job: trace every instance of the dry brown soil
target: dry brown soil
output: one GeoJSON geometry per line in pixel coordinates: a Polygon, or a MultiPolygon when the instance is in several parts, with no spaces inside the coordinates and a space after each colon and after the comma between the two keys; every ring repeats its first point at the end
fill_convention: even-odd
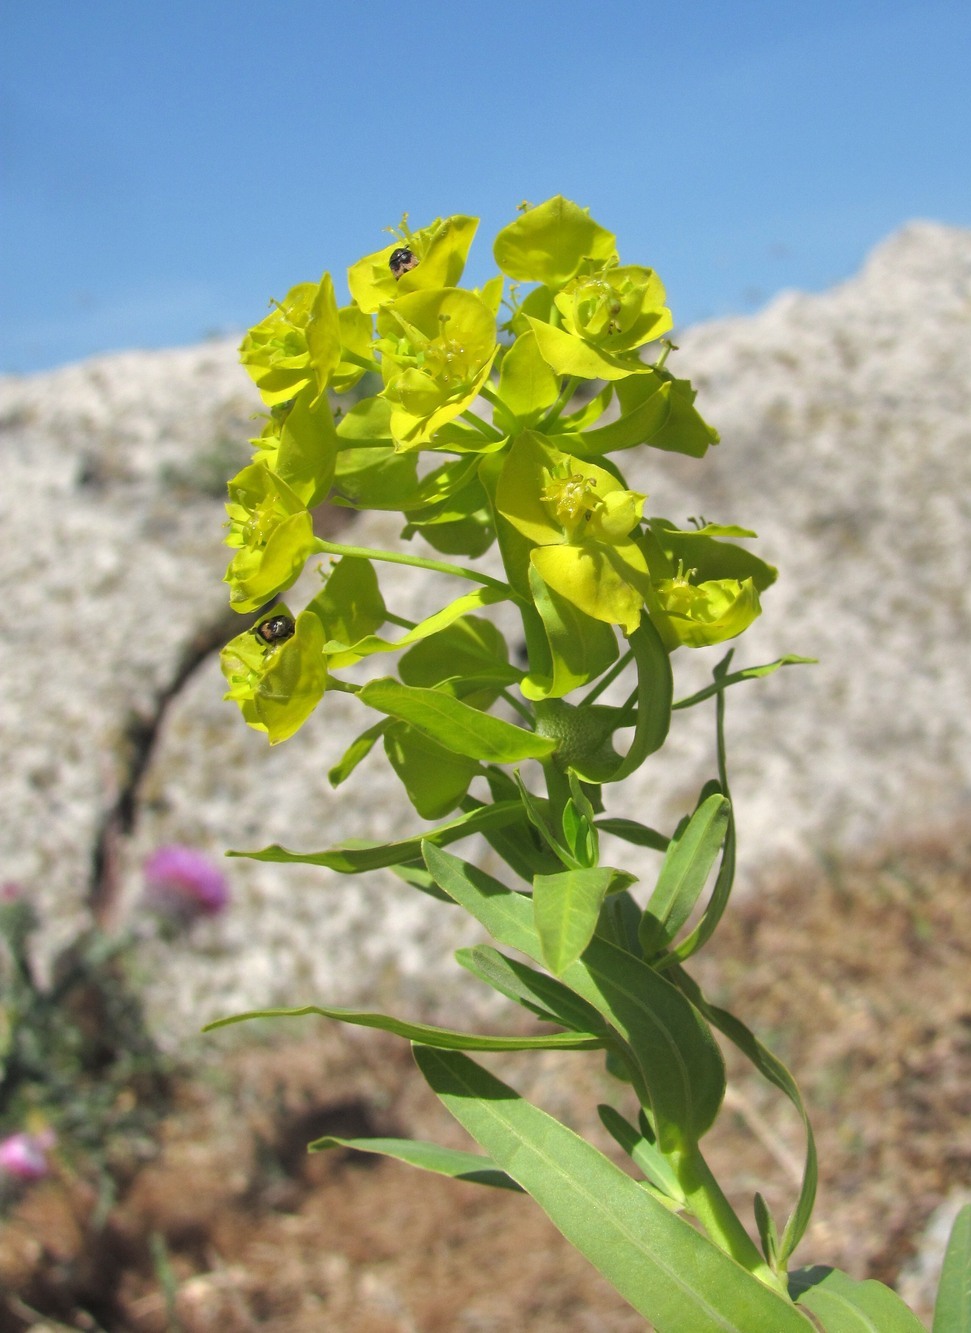
{"type": "MultiPolygon", "coordinates": [[[[255,1328],[280,1333],[501,1333],[627,1333],[645,1325],[562,1239],[530,1200],[508,1192],[438,1179],[389,1161],[337,1152],[307,1157],[303,1145],[318,1135],[404,1134],[469,1146],[421,1081],[405,1047],[377,1034],[303,1020],[235,1047],[225,1033],[211,1039],[210,1063],[179,1082],[174,1108],[149,1153],[116,1156],[113,1198],[98,1195],[98,1182],[60,1164],[55,1178],[28,1191],[0,1228],[0,1333],[67,1328],[123,1333],[244,1333],[255,1328]]],[[[714,1000],[728,1004],[796,1071],[812,1110],[820,1150],[821,1184],[815,1219],[797,1257],[893,1283],[918,1242],[927,1217],[952,1187],[971,1184],[971,842],[938,835],[862,862],[776,880],[730,911],[717,939],[692,970],[714,1000]]],[[[732,1077],[727,1110],[706,1144],[709,1158],[746,1220],[755,1188],[784,1216],[802,1149],[799,1125],[788,1105],[729,1054],[732,1077]]],[[[520,1089],[578,1128],[598,1130],[592,1107],[608,1097],[623,1105],[623,1089],[605,1078],[596,1054],[493,1060],[520,1089]]]]}

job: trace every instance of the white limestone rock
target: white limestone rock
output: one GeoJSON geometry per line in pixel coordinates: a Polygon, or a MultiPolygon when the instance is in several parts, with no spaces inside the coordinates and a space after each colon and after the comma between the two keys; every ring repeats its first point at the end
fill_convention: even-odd
{"type": "MultiPolygon", "coordinates": [[[[687,330],[670,365],[699,388],[699,407],[724,440],[703,463],[647,449],[621,459],[633,485],[651,493],[647,512],[753,526],[761,555],[780,566],[780,582],[764,596],[764,617],[737,645],[735,665],[755,664],[792,651],[821,659],[733,689],[728,700],[731,774],[740,823],[740,890],[747,891],[782,858],[804,859],[961,818],[971,795],[971,689],[966,665],[971,609],[966,582],[971,556],[971,232],[918,222],[883,243],[856,278],[819,297],[786,293],[757,315],[687,330]]],[[[0,717],[3,879],[21,882],[40,903],[48,953],[84,922],[93,845],[126,770],[129,719],[152,710],[188,645],[224,614],[221,483],[247,459],[248,418],[259,406],[229,341],[180,350],[106,357],[43,375],[0,379],[0,456],[7,587],[2,608],[0,717]]],[[[232,861],[235,909],[196,930],[191,947],[154,944],[143,953],[155,1019],[175,1038],[217,1014],[268,1003],[363,1003],[445,1010],[462,971],[442,963],[446,948],[475,938],[468,924],[382,873],[352,881],[317,869],[232,861]]],[[[124,898],[137,900],[139,859],[160,842],[185,841],[210,851],[278,842],[307,851],[351,837],[398,837],[418,825],[377,751],[340,792],[329,789],[326,770],[368,718],[347,696],[330,695],[298,737],[271,750],[222,699],[222,678],[210,660],[171,702],[143,785],[135,834],[120,851],[124,898]]],[[[669,752],[650,761],[615,810],[669,828],[712,770],[711,706],[676,715],[669,752]]],[[[675,657],[679,695],[701,685],[721,652],[675,657]]],[[[415,576],[383,569],[403,613],[418,612],[415,576]]],[[[353,540],[380,546],[396,531],[386,515],[360,519],[353,540]]]]}

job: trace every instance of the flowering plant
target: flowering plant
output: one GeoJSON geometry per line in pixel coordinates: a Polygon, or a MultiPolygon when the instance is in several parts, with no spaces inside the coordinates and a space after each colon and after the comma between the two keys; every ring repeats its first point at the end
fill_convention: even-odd
{"type": "Polygon", "coordinates": [[[220,869],[193,847],[173,845],[156,849],[145,861],[143,911],[125,930],[110,932],[94,924],[80,931],[52,959],[49,978],[43,976],[32,955],[31,940],[39,924],[29,892],[17,884],[0,885],[0,1206],[21,1187],[46,1175],[55,1143],[68,1161],[86,1160],[107,1182],[112,1161],[146,1139],[168,1105],[173,1065],[148,1031],[132,970],[134,950],[147,933],[158,931],[173,939],[199,919],[219,914],[229,905],[229,887],[220,869]]]}
{"type": "MultiPolygon", "coordinates": [[[[242,342],[242,359],[269,409],[253,460],[230,483],[230,603],[243,613],[265,608],[222,652],[223,672],[247,723],[279,744],[300,728],[330,690],[351,693],[371,717],[330,773],[334,784],[346,782],[379,741],[417,814],[434,825],[392,844],[356,843],[299,853],[276,846],[245,854],[264,861],[312,863],[351,875],[391,866],[410,888],[465,908],[496,942],[457,953],[467,971],[538,1020],[527,1036],[489,1036],[324,1005],[294,1010],[392,1031],[412,1042],[420,1072],[486,1156],[403,1140],[320,1140],[398,1157],[432,1171],[529,1192],[562,1231],[658,1330],[912,1330],[921,1326],[890,1289],[825,1268],[789,1269],[813,1208],[817,1161],[806,1109],[791,1073],[737,1018],[707,1000],[686,966],[718,927],[732,887],[737,848],[722,727],[727,689],[802,658],[731,670],[728,651],[705,690],[675,699],[673,661],[679,650],[727,643],[752,624],[777,571],[743,545],[756,534],[741,527],[644,517],[647,497],[629,487],[614,455],[652,447],[701,459],[719,438],[697,410],[692,385],[667,369],[672,321],[661,282],[651,268],[621,262],[614,234],[559,196],[521,211],[493,243],[498,275],[473,291],[459,285],[477,220],[457,215],[399,235],[349,268],[350,304],[339,308],[331,276],[296,286],[242,342]],[[727,1201],[701,1150],[727,1088],[717,1031],[796,1107],[807,1133],[803,1183],[781,1225],[757,1194],[751,1232],[727,1201]],[[630,1159],[632,1175],[476,1063],[468,1051],[602,1049],[609,1071],[629,1087],[630,1114],[600,1107],[604,1127],[630,1159]],[[622,782],[649,759],[659,774],[672,712],[713,700],[716,773],[669,832],[609,810],[622,782]],[[341,544],[314,536],[311,509],[324,499],[347,509],[399,511],[403,542],[391,551],[341,544]],[[423,570],[430,605],[417,622],[389,610],[378,571],[394,564],[423,570]],[[602,834],[661,853],[657,882],[634,893],[635,875],[601,859],[602,834]],[[315,555],[332,557],[321,586],[302,610],[274,603],[315,555]],[[479,833],[508,867],[507,884],[446,849],[479,833]],[[501,602],[514,610],[526,645],[523,664],[487,613],[501,602]],[[329,395],[358,386],[364,395],[338,416],[329,395]],[[394,665],[376,678],[368,660],[377,654],[394,665]]],[[[957,1315],[970,1221],[957,1230],[939,1305],[941,1330],[957,1315]]]]}

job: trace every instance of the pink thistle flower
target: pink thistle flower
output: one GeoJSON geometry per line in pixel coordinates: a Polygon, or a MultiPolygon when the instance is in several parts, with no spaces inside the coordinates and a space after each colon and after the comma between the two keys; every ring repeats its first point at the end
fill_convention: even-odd
{"type": "Polygon", "coordinates": [[[4,1174],[21,1181],[34,1181],[42,1178],[50,1172],[47,1155],[56,1143],[56,1136],[52,1130],[46,1129],[36,1133],[19,1132],[0,1140],[0,1177],[4,1174]]]}
{"type": "Polygon", "coordinates": [[[229,904],[229,886],[222,872],[203,854],[191,847],[175,844],[159,848],[146,859],[143,868],[147,901],[160,913],[186,922],[201,917],[219,915],[229,904]]]}

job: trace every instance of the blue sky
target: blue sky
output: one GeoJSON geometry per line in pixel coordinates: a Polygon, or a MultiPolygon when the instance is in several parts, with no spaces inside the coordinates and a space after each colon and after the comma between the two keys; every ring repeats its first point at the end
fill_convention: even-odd
{"type": "Polygon", "coordinates": [[[875,243],[915,216],[971,227],[971,100],[968,96],[971,6],[964,0],[703,0],[694,2],[505,0],[416,4],[207,0],[7,2],[0,58],[3,176],[0,222],[0,371],[35,371],[105,351],[184,344],[251,325],[294,283],[332,270],[343,292],[346,265],[388,241],[382,230],[408,211],[414,226],[454,211],[483,217],[468,275],[475,282],[492,272],[490,238],[524,200],[565,193],[618,234],[622,257],[658,269],[681,327],[717,315],[752,311],[785,286],[818,291],[852,274],[875,243]]]}

